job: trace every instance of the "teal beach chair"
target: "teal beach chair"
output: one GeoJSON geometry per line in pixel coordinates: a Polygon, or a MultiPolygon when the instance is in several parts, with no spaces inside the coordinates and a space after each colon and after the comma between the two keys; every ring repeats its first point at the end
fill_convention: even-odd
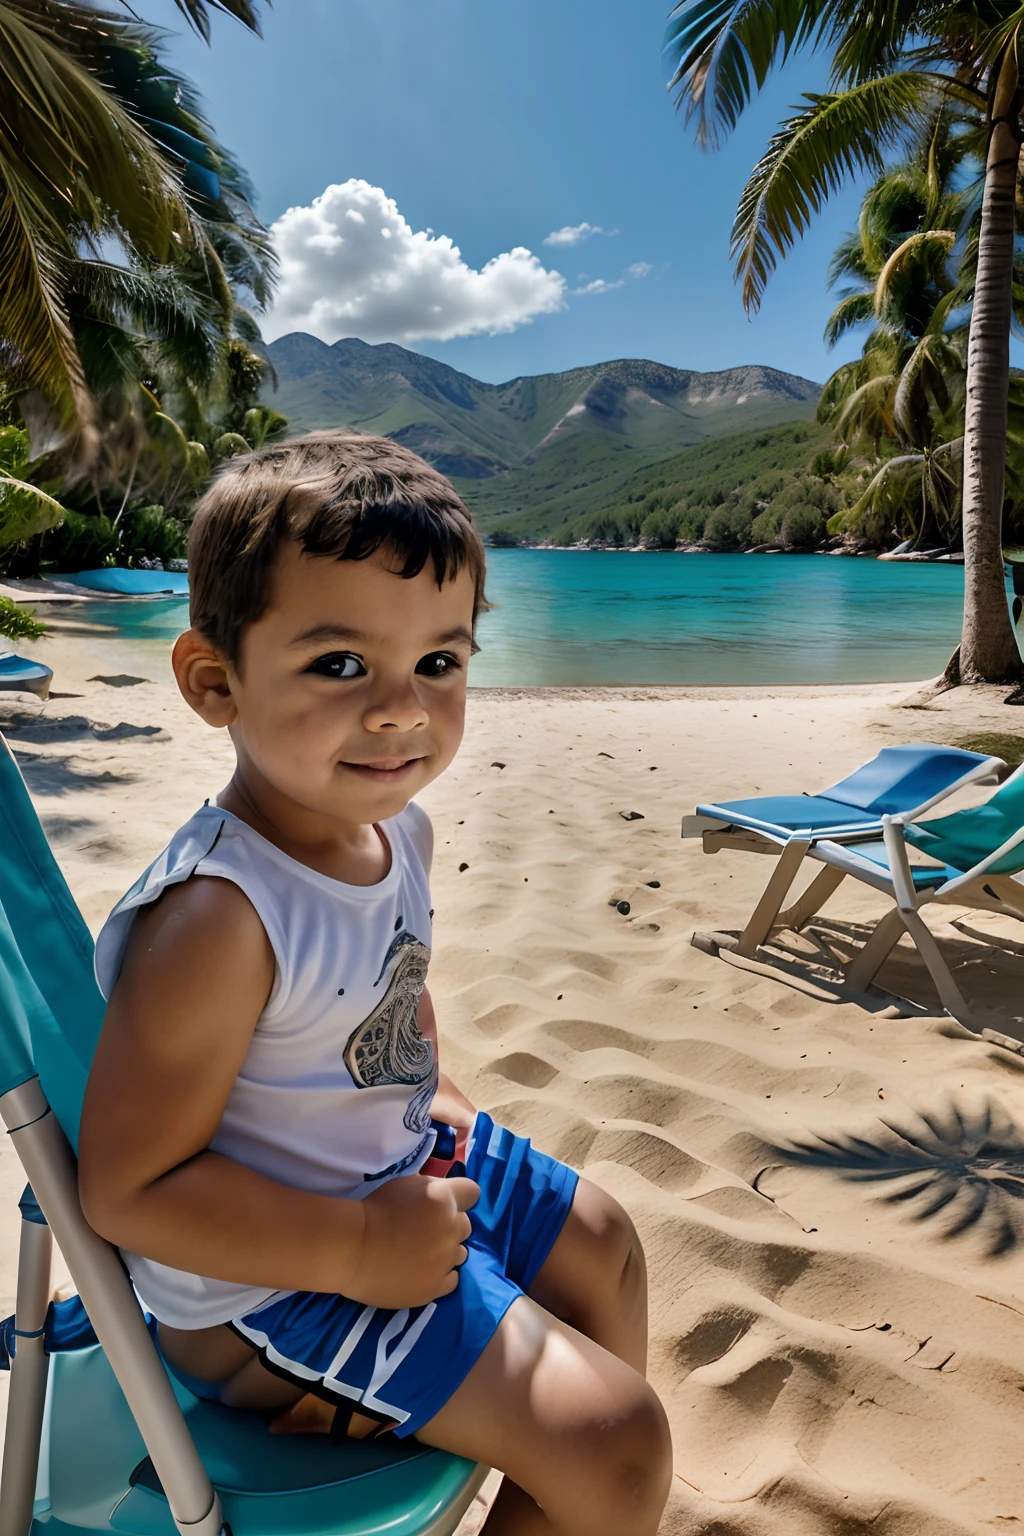
{"type": "MultiPolygon", "coordinates": [[[[835,879],[828,894],[849,876],[887,895],[894,904],[843,968],[844,980],[855,991],[866,991],[904,932],[912,938],[935,984],[944,1010],[966,1027],[977,1030],[977,1023],[951,972],[939,946],[920,913],[929,903],[948,903],[1024,919],[1024,831],[1024,770],[1021,766],[981,805],[932,820],[907,823],[895,816],[883,816],[881,838],[844,845],[826,838],[813,843],[807,856],[822,863],[835,879]]],[[[785,925],[797,931],[811,924],[823,901],[811,911],[803,910],[800,922],[785,925]]]]}
{"type": "Polygon", "coordinates": [[[783,912],[781,907],[807,854],[824,838],[843,845],[878,837],[886,815],[900,822],[911,822],[967,784],[996,783],[1008,767],[1000,758],[928,743],[887,747],[842,780],[814,794],[774,795],[697,806],[695,813],[682,819],[682,838],[701,837],[706,854],[727,850],[771,854],[779,859],[774,873],[738,941],[735,953],[751,959],[777,925],[799,929],[837,888],[843,876],[827,867],[792,907],[783,912]]]}
{"type": "Polygon", "coordinates": [[[488,1470],[410,1441],[332,1443],[322,1436],[270,1436],[265,1415],[201,1401],[168,1377],[118,1253],[89,1227],[80,1208],[74,1150],[84,1089],[105,1006],[93,977],[91,937],[50,852],[17,766],[0,736],[0,1113],[29,1180],[22,1216],[10,1401],[0,1489],[0,1536],[76,1536],[85,1532],[117,1532],[130,1536],[417,1536],[451,1536],[488,1470]],[[100,1344],[49,1356],[45,1337],[53,1237],[59,1245],[100,1344]]]}

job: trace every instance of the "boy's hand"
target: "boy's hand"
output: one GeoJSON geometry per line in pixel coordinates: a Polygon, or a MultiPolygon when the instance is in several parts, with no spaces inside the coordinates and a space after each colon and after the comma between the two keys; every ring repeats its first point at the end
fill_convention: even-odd
{"type": "Polygon", "coordinates": [[[465,1177],[441,1179],[415,1175],[394,1178],[361,1202],[365,1222],[360,1256],[344,1292],[352,1299],[370,1305],[392,1308],[421,1306],[454,1290],[458,1283],[457,1267],[466,1261],[467,1253],[464,1243],[472,1229],[466,1212],[479,1200],[479,1185],[465,1177]]]}

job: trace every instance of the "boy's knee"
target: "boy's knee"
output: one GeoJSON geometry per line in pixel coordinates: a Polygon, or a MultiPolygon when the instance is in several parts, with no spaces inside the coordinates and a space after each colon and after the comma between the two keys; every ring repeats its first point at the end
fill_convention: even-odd
{"type": "Polygon", "coordinates": [[[667,1500],[672,1472],[671,1435],[663,1406],[646,1382],[639,1382],[632,1400],[614,1425],[595,1425],[587,1450],[587,1529],[590,1536],[643,1536],[655,1532],[667,1500]]]}
{"type": "Polygon", "coordinates": [[[620,1284],[628,1284],[645,1274],[646,1268],[642,1244],[632,1220],[619,1203],[610,1195],[601,1190],[598,1238],[601,1246],[602,1272],[617,1279],[620,1284]]]}

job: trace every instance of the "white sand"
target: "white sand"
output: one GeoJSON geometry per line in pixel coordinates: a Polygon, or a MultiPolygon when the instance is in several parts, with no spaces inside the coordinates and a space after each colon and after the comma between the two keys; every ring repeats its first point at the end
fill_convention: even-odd
{"type": "MultiPolygon", "coordinates": [[[[931,1012],[899,1019],[807,995],[782,979],[757,977],[690,947],[693,928],[739,928],[772,868],[769,860],[732,854],[710,858],[679,838],[679,817],[701,799],[821,787],[889,741],[952,737],[959,725],[1015,730],[1018,712],[948,697],[929,712],[895,708],[905,688],[838,690],[593,690],[475,694],[466,746],[454,770],[424,796],[436,824],[436,951],[431,973],[446,1067],[480,1105],[615,1192],[640,1226],[653,1284],[651,1374],[671,1413],[678,1479],[663,1531],[742,1536],[956,1536],[1024,1525],[1024,1203],[1024,1059],[969,1038],[940,1016],[924,968],[902,948],[883,978],[931,1012]],[[611,897],[631,902],[628,917],[608,905],[611,897]]],[[[72,889],[94,927],[175,827],[227,777],[229,744],[193,719],[165,682],[117,689],[84,680],[104,667],[78,643],[53,640],[60,690],[83,695],[6,709],[9,734],[72,889]]],[[[945,908],[938,927],[962,962],[956,975],[988,1023],[1024,1039],[1023,958],[964,937],[945,908]]],[[[0,1155],[0,1310],[12,1306],[18,1172],[8,1149],[0,1155]]],[[[853,923],[882,910],[880,899],[843,886],[828,910],[853,923]]]]}

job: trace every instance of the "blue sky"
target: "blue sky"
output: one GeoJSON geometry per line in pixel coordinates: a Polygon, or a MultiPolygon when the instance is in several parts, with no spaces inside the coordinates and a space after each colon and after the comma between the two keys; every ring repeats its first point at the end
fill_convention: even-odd
{"type": "MultiPolygon", "coordinates": [[[[857,346],[829,355],[820,338],[831,304],[824,273],[835,242],[856,220],[857,198],[853,188],[838,198],[773,277],[761,314],[748,322],[731,276],[727,242],[738,195],[775,125],[804,90],[825,87],[823,60],[799,58],[775,79],[718,152],[701,152],[669,101],[660,51],[669,0],[520,0],[512,7],[485,0],[278,0],[258,40],[228,18],[215,18],[211,48],[187,35],[172,0],[138,0],[145,18],[177,32],[170,56],[198,84],[218,133],[247,166],[257,189],[259,214],[268,223],[354,177],[369,184],[357,207],[374,211],[385,195],[412,229],[450,238],[473,273],[457,273],[469,307],[493,302],[473,272],[523,246],[537,258],[528,271],[524,257],[491,270],[491,289],[507,278],[552,301],[554,270],[564,277],[560,307],[502,334],[407,340],[407,329],[392,337],[487,381],[558,370],[621,356],[641,356],[702,371],[759,362],[821,380],[857,346]],[[585,222],[606,231],[570,246],[544,244],[550,232],[585,222]],[[573,293],[597,282],[604,291],[573,293]]],[[[282,237],[301,242],[312,227],[310,213],[284,221],[282,237]]],[[[451,254],[423,241],[408,251],[452,263],[451,254]]],[[[372,324],[366,339],[381,340],[392,323],[390,310],[372,324]]],[[[396,245],[365,249],[364,264],[396,245]]]]}

